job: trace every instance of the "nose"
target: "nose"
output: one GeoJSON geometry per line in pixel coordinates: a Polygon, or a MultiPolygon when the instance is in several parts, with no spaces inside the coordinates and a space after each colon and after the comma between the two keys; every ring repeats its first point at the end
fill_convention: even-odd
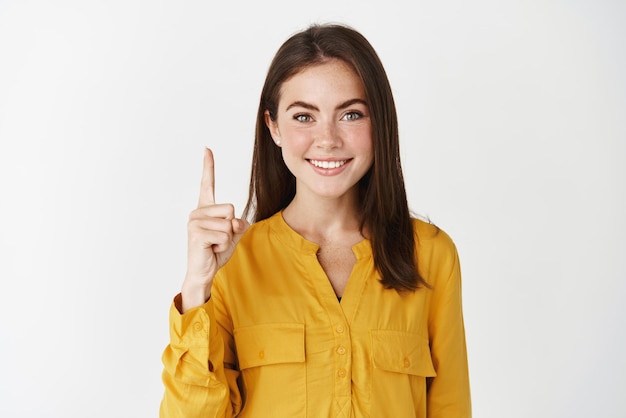
{"type": "Polygon", "coordinates": [[[332,120],[328,121],[320,122],[319,127],[316,133],[315,141],[315,145],[319,148],[324,149],[334,149],[340,147],[342,142],[341,138],[341,134],[335,123],[332,120]]]}

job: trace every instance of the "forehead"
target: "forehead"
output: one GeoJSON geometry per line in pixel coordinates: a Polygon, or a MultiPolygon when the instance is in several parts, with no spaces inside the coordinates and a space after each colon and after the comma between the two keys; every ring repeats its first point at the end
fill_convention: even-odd
{"type": "Polygon", "coordinates": [[[313,100],[322,101],[336,99],[340,98],[344,100],[347,99],[359,98],[365,100],[365,93],[362,81],[352,67],[344,61],[337,59],[332,59],[322,63],[305,67],[285,81],[281,86],[280,91],[280,102],[294,100],[313,100]]]}

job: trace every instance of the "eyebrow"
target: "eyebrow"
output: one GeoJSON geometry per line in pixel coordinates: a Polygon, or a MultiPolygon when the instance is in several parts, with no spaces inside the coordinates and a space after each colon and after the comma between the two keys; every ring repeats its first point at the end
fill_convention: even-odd
{"type": "MultiPolygon", "coordinates": [[[[364,99],[355,98],[346,101],[336,106],[336,110],[344,109],[351,106],[355,104],[361,104],[367,107],[367,103],[364,99]]],[[[314,111],[319,111],[318,107],[312,104],[302,101],[296,101],[287,106],[286,111],[294,107],[300,107],[314,111]]]]}

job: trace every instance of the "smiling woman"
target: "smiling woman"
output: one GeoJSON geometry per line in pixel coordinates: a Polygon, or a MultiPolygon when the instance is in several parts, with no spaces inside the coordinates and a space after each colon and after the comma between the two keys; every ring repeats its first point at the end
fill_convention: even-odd
{"type": "Polygon", "coordinates": [[[267,109],[265,113],[266,122],[275,143],[282,148],[283,161],[296,180],[296,195],[283,214],[287,219],[293,212],[302,213],[311,207],[307,202],[327,198],[332,199],[335,206],[349,208],[350,212],[358,212],[358,182],[369,171],[373,161],[371,122],[364,89],[361,80],[349,65],[338,59],[330,59],[326,62],[306,68],[283,83],[279,106],[273,118],[267,109]]]}
{"type": "Polygon", "coordinates": [[[233,205],[215,203],[214,154],[206,149],[199,206],[191,213],[188,228],[188,265],[185,280],[170,309],[171,340],[163,355],[165,392],[161,405],[161,417],[352,417],[375,416],[451,418],[471,417],[468,369],[462,309],[460,268],[455,245],[447,234],[435,226],[410,217],[400,164],[397,120],[390,87],[383,66],[368,41],[354,29],[337,25],[315,25],[289,38],[279,49],[268,71],[258,111],[249,200],[242,219],[237,219],[233,205]]]}

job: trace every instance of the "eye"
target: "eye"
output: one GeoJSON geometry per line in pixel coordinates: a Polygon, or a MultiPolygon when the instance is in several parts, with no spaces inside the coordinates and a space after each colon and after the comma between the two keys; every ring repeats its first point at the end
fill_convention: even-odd
{"type": "Polygon", "coordinates": [[[359,119],[364,115],[360,112],[356,111],[350,111],[345,114],[342,119],[350,121],[359,119]]]}
{"type": "Polygon", "coordinates": [[[313,121],[312,120],[312,118],[310,115],[306,114],[297,114],[293,116],[296,121],[304,123],[313,121]]]}

